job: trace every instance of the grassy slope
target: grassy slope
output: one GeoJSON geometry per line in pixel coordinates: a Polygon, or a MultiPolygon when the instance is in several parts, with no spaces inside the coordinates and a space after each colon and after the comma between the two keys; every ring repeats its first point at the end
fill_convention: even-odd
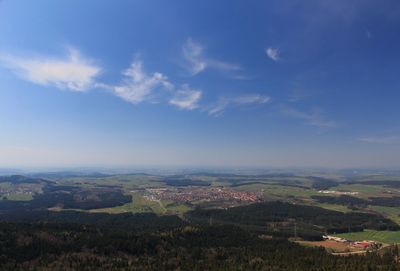
{"type": "Polygon", "coordinates": [[[395,207],[377,206],[369,206],[369,210],[370,209],[383,215],[391,219],[395,222],[400,225],[400,207],[395,207]]]}
{"type": "Polygon", "coordinates": [[[164,208],[157,202],[148,200],[136,193],[132,193],[132,202],[119,206],[109,208],[105,208],[97,209],[90,210],[90,212],[99,212],[116,213],[131,212],[135,213],[146,212],[153,212],[157,214],[160,214],[165,213],[165,208],[164,208]]]}
{"type": "Polygon", "coordinates": [[[362,232],[359,232],[338,234],[337,235],[337,236],[356,241],[367,240],[372,240],[384,243],[400,243],[400,231],[382,231],[366,230],[362,232]]]}
{"type": "Polygon", "coordinates": [[[183,213],[192,209],[188,206],[183,204],[175,204],[171,201],[152,201],[145,198],[137,193],[132,193],[132,202],[123,205],[110,208],[106,208],[96,209],[90,210],[90,212],[96,212],[117,213],[130,212],[134,213],[151,212],[158,214],[162,214],[183,213]]]}

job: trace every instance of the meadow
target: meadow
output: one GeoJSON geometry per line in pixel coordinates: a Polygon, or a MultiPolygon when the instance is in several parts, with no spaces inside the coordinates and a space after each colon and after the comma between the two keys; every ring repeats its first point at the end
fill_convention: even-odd
{"type": "Polygon", "coordinates": [[[388,244],[396,243],[400,243],[400,231],[381,231],[369,230],[365,230],[362,232],[353,232],[349,233],[337,234],[336,236],[348,239],[354,241],[371,240],[388,244]]]}

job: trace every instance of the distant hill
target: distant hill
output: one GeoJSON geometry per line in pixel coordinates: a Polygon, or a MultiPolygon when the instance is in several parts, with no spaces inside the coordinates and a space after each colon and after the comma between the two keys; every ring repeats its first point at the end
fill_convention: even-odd
{"type": "Polygon", "coordinates": [[[63,171],[59,172],[47,172],[31,174],[28,176],[39,178],[46,178],[51,179],[66,178],[82,177],[93,178],[100,178],[113,176],[114,175],[95,172],[80,172],[66,171],[63,171]]]}
{"type": "Polygon", "coordinates": [[[52,181],[46,180],[42,178],[26,177],[28,176],[20,175],[10,175],[8,176],[0,176],[0,183],[2,183],[9,182],[14,184],[29,183],[45,183],[50,184],[48,183],[53,183],[52,181]]]}

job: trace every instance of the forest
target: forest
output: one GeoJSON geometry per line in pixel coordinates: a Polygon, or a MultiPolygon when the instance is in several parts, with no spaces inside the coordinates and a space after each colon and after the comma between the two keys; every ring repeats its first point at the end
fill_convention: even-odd
{"type": "MultiPolygon", "coordinates": [[[[321,248],[306,248],[283,239],[261,239],[256,235],[235,226],[224,225],[218,226],[187,226],[172,228],[160,228],[151,232],[139,230],[99,227],[95,224],[67,223],[12,223],[0,222],[0,270],[105,270],[275,270],[296,270],[300,271],[325,270],[350,270],[354,271],[375,270],[400,270],[395,260],[399,253],[397,247],[390,248],[380,253],[371,253],[366,256],[357,256],[339,257],[331,255],[321,248]]],[[[153,218],[155,223],[159,222],[153,218]]]]}
{"type": "Polygon", "coordinates": [[[111,207],[125,204],[131,202],[133,196],[129,195],[124,195],[123,192],[115,189],[110,190],[105,188],[85,190],[80,188],[76,188],[72,186],[55,186],[49,185],[44,187],[44,193],[33,195],[33,199],[30,201],[8,201],[5,196],[5,200],[0,201],[0,210],[20,210],[44,208],[50,208],[56,206],[60,206],[66,209],[81,209],[86,210],[90,209],[111,207]]]}
{"type": "Polygon", "coordinates": [[[377,214],[358,212],[354,212],[344,213],[312,206],[307,206],[277,201],[275,202],[265,202],[225,209],[197,209],[186,214],[187,218],[192,221],[201,224],[206,224],[212,221],[215,223],[237,225],[249,230],[262,233],[262,232],[274,235],[285,236],[293,236],[294,223],[297,223],[298,233],[302,238],[312,240],[321,240],[323,233],[339,233],[352,231],[354,232],[361,231],[365,229],[386,230],[396,230],[400,229],[398,225],[389,219],[377,214]]]}
{"type": "Polygon", "coordinates": [[[400,207],[400,197],[371,197],[367,199],[363,199],[350,196],[346,195],[341,195],[339,196],[314,196],[310,197],[321,203],[339,204],[343,205],[352,206],[357,206],[364,207],[368,205],[376,205],[390,207],[400,207]]]}

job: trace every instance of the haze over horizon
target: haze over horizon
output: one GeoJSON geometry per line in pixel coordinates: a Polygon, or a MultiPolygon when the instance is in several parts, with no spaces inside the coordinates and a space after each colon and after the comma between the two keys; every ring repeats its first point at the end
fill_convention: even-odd
{"type": "Polygon", "coordinates": [[[399,46],[400,38],[400,3],[396,1],[299,1],[201,1],[197,2],[149,0],[143,1],[121,1],[116,5],[109,1],[57,1],[45,0],[31,1],[0,1],[0,167],[76,167],[80,166],[137,167],[147,166],[208,167],[318,167],[349,168],[353,167],[400,168],[399,46]]]}

